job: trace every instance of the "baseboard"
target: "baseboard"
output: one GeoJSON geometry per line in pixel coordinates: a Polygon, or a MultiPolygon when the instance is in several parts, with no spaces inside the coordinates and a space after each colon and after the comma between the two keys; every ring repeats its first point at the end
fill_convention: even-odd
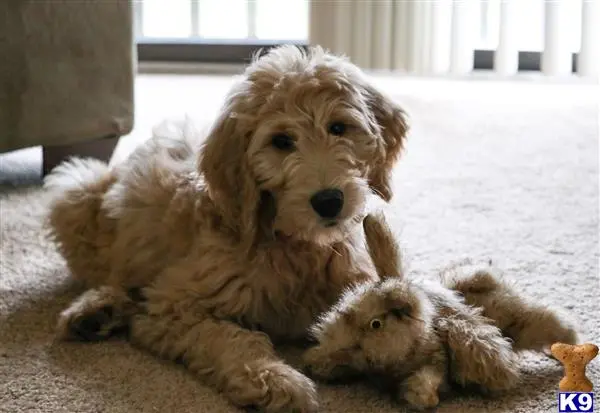
{"type": "Polygon", "coordinates": [[[228,75],[236,75],[242,73],[245,65],[233,63],[210,63],[186,62],[140,61],[137,65],[137,72],[140,74],[177,74],[188,75],[205,74],[228,75]]]}

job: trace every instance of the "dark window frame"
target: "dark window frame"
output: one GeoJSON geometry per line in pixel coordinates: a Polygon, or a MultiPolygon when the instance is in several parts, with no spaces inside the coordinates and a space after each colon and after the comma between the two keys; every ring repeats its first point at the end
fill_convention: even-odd
{"type": "MultiPolygon", "coordinates": [[[[254,55],[262,53],[270,48],[283,44],[292,44],[302,47],[306,47],[306,43],[301,41],[274,41],[250,39],[246,41],[230,40],[196,39],[187,40],[175,39],[159,39],[145,38],[137,43],[137,49],[138,61],[143,62],[209,63],[232,64],[244,64],[249,62],[254,55]]],[[[541,71],[541,52],[521,51],[519,56],[518,71],[541,71]]],[[[474,69],[479,70],[493,70],[494,50],[475,50],[474,57],[474,69]]],[[[577,71],[577,53],[572,54],[572,73],[577,71]]]]}
{"type": "Polygon", "coordinates": [[[138,62],[162,62],[195,63],[242,64],[249,62],[253,56],[271,48],[283,44],[291,44],[306,48],[306,43],[299,41],[266,41],[253,39],[246,41],[235,40],[187,39],[183,41],[179,39],[159,39],[145,38],[137,43],[138,62]]]}

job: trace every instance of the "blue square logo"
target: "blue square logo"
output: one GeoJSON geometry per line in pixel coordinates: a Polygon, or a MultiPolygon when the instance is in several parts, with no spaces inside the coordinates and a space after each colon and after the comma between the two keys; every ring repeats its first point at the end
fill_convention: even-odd
{"type": "Polygon", "coordinates": [[[593,412],[594,398],[594,393],[578,392],[558,392],[558,401],[559,413],[584,413],[593,412]]]}

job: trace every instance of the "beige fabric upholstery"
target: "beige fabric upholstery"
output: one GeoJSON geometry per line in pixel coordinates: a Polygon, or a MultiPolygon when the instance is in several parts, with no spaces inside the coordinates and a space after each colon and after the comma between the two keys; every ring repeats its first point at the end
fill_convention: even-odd
{"type": "Polygon", "coordinates": [[[105,1],[83,1],[61,0],[44,1],[22,0],[2,0],[0,4],[0,152],[38,145],[50,146],[77,143],[116,134],[121,135],[129,133],[133,125],[133,97],[134,51],[131,2],[127,0],[105,1]]]}

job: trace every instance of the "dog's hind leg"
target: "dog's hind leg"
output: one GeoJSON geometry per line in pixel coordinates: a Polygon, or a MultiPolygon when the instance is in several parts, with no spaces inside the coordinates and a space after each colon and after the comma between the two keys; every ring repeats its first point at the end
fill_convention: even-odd
{"type": "Polygon", "coordinates": [[[103,340],[115,334],[127,331],[131,316],[138,311],[138,297],[133,294],[128,294],[121,290],[113,287],[105,286],[88,290],[71,303],[59,316],[57,328],[57,338],[66,340],[97,341],[103,340]]]}
{"type": "Polygon", "coordinates": [[[59,252],[65,260],[72,276],[90,287],[105,285],[110,274],[110,249],[115,238],[116,220],[110,218],[102,207],[105,194],[116,181],[116,177],[109,171],[108,166],[96,160],[88,159],[72,159],[55,168],[45,179],[45,189],[51,195],[48,214],[45,223],[48,235],[55,243],[59,252]]]}

